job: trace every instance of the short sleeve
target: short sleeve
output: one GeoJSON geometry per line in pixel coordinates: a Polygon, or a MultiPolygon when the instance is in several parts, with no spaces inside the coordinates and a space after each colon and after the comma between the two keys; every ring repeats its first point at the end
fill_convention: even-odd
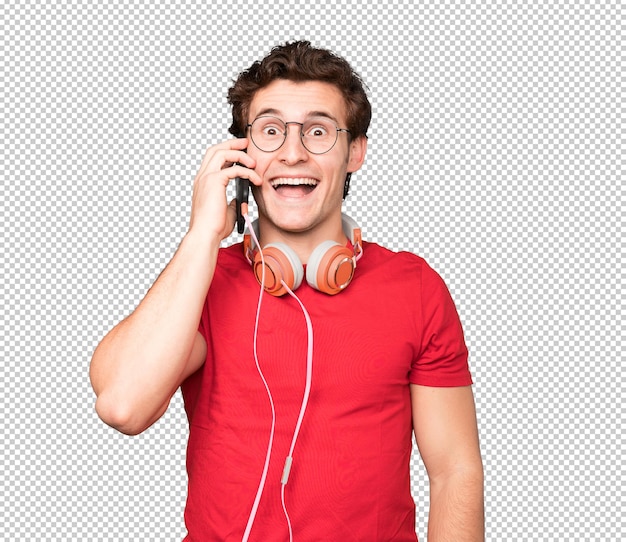
{"type": "Polygon", "coordinates": [[[437,387],[453,387],[471,385],[472,380],[468,364],[468,353],[461,324],[457,310],[447,287],[441,277],[425,263],[422,267],[421,294],[421,329],[417,332],[421,339],[418,354],[412,363],[409,379],[412,384],[437,387]]]}

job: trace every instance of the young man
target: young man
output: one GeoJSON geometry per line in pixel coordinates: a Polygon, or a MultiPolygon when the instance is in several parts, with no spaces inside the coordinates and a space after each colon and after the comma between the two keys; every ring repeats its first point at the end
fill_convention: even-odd
{"type": "Polygon", "coordinates": [[[241,74],[228,94],[233,110],[232,134],[240,136],[208,148],[195,180],[190,225],[178,251],[136,310],[105,337],[92,358],[91,371],[98,415],[108,424],[129,435],[143,431],[163,414],[176,390],[181,386],[189,421],[187,526],[188,540],[415,541],[415,506],[410,491],[411,440],[413,431],[430,480],[429,542],[483,540],[483,474],[467,354],[456,309],[442,280],[420,257],[407,253],[393,253],[375,244],[361,241],[359,228],[341,212],[350,177],[364,162],[371,110],[362,83],[345,60],[302,41],[275,48],[268,57],[241,74]],[[235,220],[235,203],[225,204],[225,188],[237,177],[249,179],[258,208],[257,238],[220,250],[220,242],[231,233],[235,220]]]}

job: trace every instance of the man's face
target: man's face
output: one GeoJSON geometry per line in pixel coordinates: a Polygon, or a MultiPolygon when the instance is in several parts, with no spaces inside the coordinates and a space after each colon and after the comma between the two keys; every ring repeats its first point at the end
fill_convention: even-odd
{"type": "MultiPolygon", "coordinates": [[[[304,147],[300,137],[300,125],[289,123],[287,139],[280,148],[272,152],[262,152],[251,140],[247,152],[256,160],[255,170],[263,180],[263,185],[254,188],[255,199],[258,205],[264,242],[285,233],[307,232],[323,239],[337,238],[337,229],[341,230],[341,211],[343,190],[346,174],[360,169],[365,153],[365,141],[363,137],[350,143],[349,134],[342,132],[337,133],[337,141],[331,150],[324,154],[312,154],[304,147]]],[[[340,91],[333,85],[321,82],[296,82],[278,80],[256,93],[250,105],[248,122],[252,123],[257,117],[269,115],[287,122],[305,123],[312,118],[323,116],[331,119],[338,128],[346,128],[346,106],[340,91]]]]}

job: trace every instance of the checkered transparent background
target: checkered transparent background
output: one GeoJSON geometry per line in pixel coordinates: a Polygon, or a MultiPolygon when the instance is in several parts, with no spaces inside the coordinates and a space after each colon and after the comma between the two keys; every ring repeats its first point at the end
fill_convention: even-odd
{"type": "MultiPolygon", "coordinates": [[[[2,430],[0,500],[3,540],[180,540],[184,534],[186,420],[178,393],[165,417],[143,435],[131,439],[116,433],[97,420],[87,373],[91,352],[107,330],[134,308],[173,253],[187,226],[192,179],[206,147],[227,137],[226,88],[239,71],[284,40],[306,38],[349,59],[369,84],[374,112],[367,163],[354,179],[345,210],[361,223],[368,239],[423,255],[446,279],[462,317],[471,354],[486,479],[487,541],[620,540],[623,535],[622,445],[623,275],[622,205],[624,176],[623,7],[617,2],[327,2],[117,2],[9,2],[0,5],[0,157],[2,182],[0,400],[2,430]]],[[[423,465],[414,456],[414,483],[420,540],[426,540],[428,490],[423,465]]]]}

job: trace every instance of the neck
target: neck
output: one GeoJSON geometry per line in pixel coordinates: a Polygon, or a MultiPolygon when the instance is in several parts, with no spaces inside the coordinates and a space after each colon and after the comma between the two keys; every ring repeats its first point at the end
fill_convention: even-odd
{"type": "Polygon", "coordinates": [[[283,243],[288,245],[298,256],[303,264],[307,264],[311,254],[316,247],[325,241],[331,240],[343,245],[348,241],[342,228],[341,217],[339,215],[339,220],[331,222],[327,221],[323,224],[307,230],[301,231],[291,231],[278,228],[272,225],[267,221],[259,218],[260,245],[264,246],[271,243],[283,243]]]}

